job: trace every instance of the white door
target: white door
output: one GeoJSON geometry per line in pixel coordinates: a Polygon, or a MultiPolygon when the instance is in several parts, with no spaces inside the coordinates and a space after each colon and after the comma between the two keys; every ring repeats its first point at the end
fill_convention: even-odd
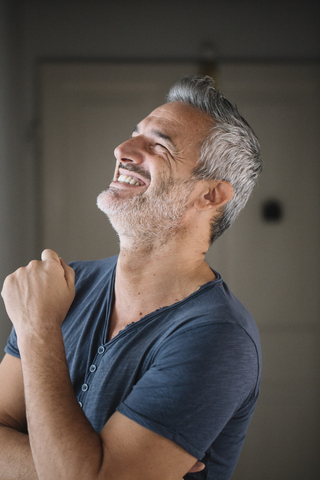
{"type": "Polygon", "coordinates": [[[251,311],[259,326],[263,351],[263,376],[261,396],[234,479],[258,480],[298,480],[302,479],[315,480],[320,478],[320,430],[319,331],[320,309],[319,301],[320,285],[320,221],[319,217],[320,145],[319,132],[320,128],[320,67],[265,65],[240,67],[230,65],[221,70],[221,86],[227,97],[237,103],[239,109],[252,125],[261,140],[264,168],[259,184],[246,208],[234,225],[217,243],[208,254],[208,260],[222,272],[231,289],[251,311]],[[270,204],[279,210],[270,213],[270,204]]]}
{"type": "MultiPolygon", "coordinates": [[[[319,131],[319,67],[267,65],[225,65],[220,67],[219,86],[228,98],[237,104],[240,111],[254,128],[261,141],[264,161],[264,171],[258,188],[234,226],[213,245],[207,256],[209,263],[221,273],[233,291],[254,315],[260,330],[263,350],[263,380],[261,397],[233,480],[285,480],[318,479],[320,473],[318,456],[320,424],[319,403],[319,294],[320,270],[318,248],[320,238],[319,205],[320,154],[319,131]]],[[[96,196],[109,185],[114,169],[113,149],[130,136],[133,127],[154,108],[163,103],[169,86],[182,75],[197,73],[197,64],[168,65],[162,64],[44,64],[41,68],[41,191],[39,197],[41,209],[41,246],[56,249],[67,261],[105,257],[118,253],[118,240],[106,218],[95,206],[96,196]]]]}

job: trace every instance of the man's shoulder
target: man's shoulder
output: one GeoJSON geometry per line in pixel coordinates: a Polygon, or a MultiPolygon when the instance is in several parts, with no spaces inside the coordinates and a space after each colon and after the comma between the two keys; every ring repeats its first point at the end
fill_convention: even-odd
{"type": "Polygon", "coordinates": [[[216,280],[208,283],[201,288],[182,303],[181,308],[178,309],[181,323],[187,328],[194,327],[206,326],[209,331],[211,330],[216,331],[219,327],[221,330],[228,329],[232,326],[235,330],[242,329],[254,342],[259,345],[259,333],[255,322],[252,316],[248,310],[242,303],[230,290],[218,273],[216,280]]]}
{"type": "Polygon", "coordinates": [[[238,323],[240,319],[246,319],[253,320],[249,312],[241,302],[230,290],[219,274],[216,272],[216,279],[202,286],[193,294],[182,302],[182,306],[187,315],[190,316],[190,313],[194,313],[220,323],[226,322],[231,323],[238,323]]]}
{"type": "Polygon", "coordinates": [[[73,261],[68,264],[74,269],[76,276],[76,283],[89,277],[91,279],[95,277],[106,276],[112,274],[117,263],[118,256],[111,257],[105,258],[104,259],[84,261],[73,261]]]}

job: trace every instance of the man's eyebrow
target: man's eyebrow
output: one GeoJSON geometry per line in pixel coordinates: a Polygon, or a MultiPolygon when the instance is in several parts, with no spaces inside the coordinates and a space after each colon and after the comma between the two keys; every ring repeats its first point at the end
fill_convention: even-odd
{"type": "MultiPolygon", "coordinates": [[[[176,147],[171,137],[168,135],[164,133],[159,130],[155,129],[153,129],[152,131],[151,129],[151,134],[165,140],[169,143],[170,143],[173,148],[176,149],[176,147]]],[[[132,132],[132,134],[135,133],[139,133],[138,125],[136,126],[135,126],[132,132]]]]}

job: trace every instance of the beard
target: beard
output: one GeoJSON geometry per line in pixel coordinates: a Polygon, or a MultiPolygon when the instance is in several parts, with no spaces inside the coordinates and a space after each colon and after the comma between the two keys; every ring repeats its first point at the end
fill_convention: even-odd
{"type": "MultiPolygon", "coordinates": [[[[123,198],[117,188],[110,187],[99,195],[97,199],[97,207],[108,216],[110,222],[120,238],[125,237],[132,240],[135,246],[149,250],[155,245],[160,246],[167,243],[171,237],[179,232],[182,233],[185,229],[182,221],[188,207],[188,201],[192,192],[192,188],[195,183],[195,179],[181,180],[175,180],[170,177],[166,181],[162,178],[157,188],[153,191],[145,191],[135,194],[133,188],[131,196],[127,194],[123,198]]],[[[135,170],[131,166],[130,170],[135,170]]]]}

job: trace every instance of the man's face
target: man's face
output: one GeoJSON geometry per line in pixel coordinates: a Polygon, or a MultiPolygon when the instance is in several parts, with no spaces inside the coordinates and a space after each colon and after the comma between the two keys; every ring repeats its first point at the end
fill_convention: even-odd
{"type": "Polygon", "coordinates": [[[98,207],[107,214],[114,227],[120,235],[135,236],[159,236],[159,231],[171,233],[179,227],[188,205],[188,200],[196,181],[191,179],[193,170],[196,165],[202,143],[214,124],[209,117],[192,107],[179,102],[164,104],[155,110],[137,125],[132,134],[132,138],[123,143],[115,149],[116,165],[114,178],[108,190],[98,196],[98,207]]]}

